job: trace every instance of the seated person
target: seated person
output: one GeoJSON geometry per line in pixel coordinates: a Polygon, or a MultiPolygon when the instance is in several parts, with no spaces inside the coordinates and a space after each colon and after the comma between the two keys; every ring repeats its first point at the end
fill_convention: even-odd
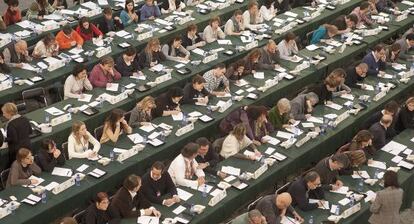
{"type": "Polygon", "coordinates": [[[36,44],[34,49],[32,55],[34,58],[44,58],[48,57],[57,56],[59,52],[59,47],[57,43],[53,34],[49,33],[50,34],[46,34],[46,36],[36,44]]]}
{"type": "Polygon", "coordinates": [[[68,151],[69,159],[76,158],[95,158],[101,146],[101,144],[88,132],[85,124],[81,121],[74,121],[72,127],[72,132],[68,139],[68,151]],[[94,149],[89,149],[89,143],[91,143],[94,149]]]}
{"type": "Polygon", "coordinates": [[[120,219],[114,219],[109,212],[108,208],[110,203],[109,196],[104,192],[98,192],[94,198],[93,201],[94,201],[86,210],[84,216],[83,223],[98,224],[116,224],[120,223],[120,219]]]}
{"type": "Polygon", "coordinates": [[[279,194],[273,194],[265,196],[257,202],[255,209],[259,210],[263,215],[266,219],[267,223],[271,224],[275,224],[279,223],[285,215],[289,214],[293,215],[296,221],[300,223],[304,222],[303,218],[295,211],[291,205],[292,201],[292,198],[290,194],[286,192],[279,194]]]}
{"type": "Polygon", "coordinates": [[[187,31],[182,37],[182,46],[186,48],[189,51],[194,49],[197,48],[205,46],[206,42],[199,36],[197,32],[198,30],[197,25],[193,24],[189,24],[187,27],[187,31]]]}
{"type": "Polygon", "coordinates": [[[313,32],[310,43],[312,44],[316,44],[320,42],[321,42],[322,39],[329,39],[336,35],[337,35],[338,31],[337,27],[333,25],[325,24],[323,25],[321,25],[318,29],[313,32]]]}
{"type": "Polygon", "coordinates": [[[355,151],[360,150],[364,151],[368,156],[368,154],[373,155],[375,151],[376,150],[372,147],[372,143],[373,135],[367,130],[361,130],[354,136],[351,142],[347,143],[339,148],[336,153],[342,153],[348,151],[355,151]]]}
{"type": "Polygon", "coordinates": [[[291,112],[291,117],[296,120],[305,120],[309,119],[312,115],[313,109],[315,105],[319,102],[319,96],[312,92],[309,92],[305,94],[300,94],[290,101],[291,109],[290,114],[291,112]]]}
{"type": "Polygon", "coordinates": [[[60,30],[56,36],[56,42],[58,43],[59,47],[59,49],[64,50],[69,49],[76,46],[77,48],[81,49],[84,42],[84,41],[80,35],[75,31],[74,31],[70,25],[66,25],[64,26],[63,26],[61,32],[60,30]]]}
{"type": "Polygon", "coordinates": [[[367,26],[371,26],[374,22],[371,19],[369,15],[371,4],[368,2],[365,1],[361,3],[359,7],[357,7],[353,10],[351,14],[353,14],[357,17],[358,21],[356,24],[356,27],[360,27],[363,25],[367,26]]]}
{"type": "Polygon", "coordinates": [[[204,88],[205,83],[206,83],[205,79],[201,76],[200,75],[196,75],[192,78],[192,82],[187,84],[184,88],[183,92],[183,104],[200,104],[207,105],[209,98],[210,93],[204,88]]]}
{"type": "Polygon", "coordinates": [[[141,69],[146,68],[150,68],[166,60],[166,57],[161,50],[160,41],[156,38],[151,38],[148,42],[145,48],[139,55],[138,62],[139,66],[141,69]]]}
{"type": "Polygon", "coordinates": [[[346,71],[345,85],[346,85],[352,88],[359,88],[363,89],[364,85],[356,85],[359,83],[363,82],[367,74],[368,70],[368,65],[364,63],[359,63],[357,66],[348,68],[346,71]]]}
{"type": "Polygon", "coordinates": [[[226,68],[224,64],[218,63],[220,64],[215,65],[213,69],[206,72],[203,76],[206,82],[204,87],[211,95],[218,96],[223,96],[230,92],[229,86],[229,82],[225,75],[226,71],[226,68]],[[219,87],[224,84],[224,90],[219,91],[219,87]]]}
{"type": "Polygon", "coordinates": [[[104,124],[103,131],[100,141],[101,144],[111,141],[115,144],[117,142],[119,137],[122,133],[122,131],[126,133],[126,134],[130,134],[132,133],[132,129],[128,124],[124,116],[125,112],[123,110],[119,109],[113,109],[110,114],[106,119],[104,124]]]}
{"type": "Polygon", "coordinates": [[[52,14],[56,9],[47,1],[49,0],[35,0],[28,9],[26,13],[27,20],[43,20],[45,15],[47,15],[52,14]]]}
{"type": "Polygon", "coordinates": [[[21,12],[19,8],[19,1],[17,0],[9,0],[5,1],[8,6],[4,14],[3,15],[3,19],[6,26],[9,26],[19,22],[22,20],[21,12]]]}
{"type": "Polygon", "coordinates": [[[89,78],[89,79],[91,83],[94,87],[99,87],[103,88],[110,87],[113,82],[117,80],[121,79],[121,75],[114,67],[115,64],[113,58],[110,56],[104,56],[100,59],[100,63],[94,66],[90,73],[89,78]]]}
{"type": "Polygon", "coordinates": [[[57,9],[67,9],[68,7],[67,0],[48,0],[49,3],[53,5],[51,6],[57,9]]]}
{"type": "MultiPolygon", "coordinates": [[[[134,23],[138,23],[139,19],[138,14],[137,16],[133,0],[126,0],[125,3],[125,8],[121,11],[120,16],[121,21],[124,26],[127,26],[134,23]]],[[[142,15],[141,13],[141,17],[142,19],[142,15]]]]}
{"type": "Polygon", "coordinates": [[[291,6],[293,8],[301,7],[305,6],[316,7],[318,3],[318,1],[314,0],[294,0],[291,6]]]}
{"type": "Polygon", "coordinates": [[[185,145],[181,151],[181,154],[176,157],[171,163],[169,167],[168,172],[176,186],[181,186],[188,187],[197,188],[205,183],[205,175],[203,171],[199,166],[195,159],[198,154],[199,145],[194,143],[189,143],[185,145]],[[193,180],[195,175],[198,179],[193,180]]]}
{"type": "Polygon", "coordinates": [[[335,89],[332,93],[332,96],[335,97],[339,97],[342,95],[351,93],[351,88],[349,87],[345,84],[346,74],[345,70],[341,69],[342,68],[338,68],[334,70],[335,72],[330,73],[328,76],[332,76],[327,78],[333,79],[337,79],[340,80],[340,83],[335,89]]]}
{"type": "Polygon", "coordinates": [[[235,82],[238,83],[240,79],[244,76],[245,72],[244,73],[245,65],[245,61],[242,59],[239,60],[229,65],[226,70],[225,77],[230,80],[235,82]]]}
{"type": "Polygon", "coordinates": [[[387,64],[397,63],[397,61],[399,58],[399,57],[401,50],[401,46],[400,44],[396,42],[391,45],[387,47],[386,48],[386,53],[385,51],[386,59],[387,64]]]}
{"type": "Polygon", "coordinates": [[[9,174],[7,179],[6,188],[9,188],[13,186],[24,185],[34,185],[38,183],[38,179],[28,179],[33,175],[41,175],[41,168],[34,162],[34,158],[30,150],[25,148],[20,148],[16,156],[16,160],[12,163],[9,174]]]}
{"type": "Polygon", "coordinates": [[[109,6],[107,6],[103,8],[103,19],[98,25],[98,27],[104,35],[110,32],[115,32],[123,29],[124,27],[121,19],[117,16],[113,17],[113,13],[111,7],[109,6]]]}
{"type": "Polygon", "coordinates": [[[115,62],[115,69],[123,76],[129,77],[132,76],[136,77],[143,76],[143,74],[140,70],[139,64],[137,58],[136,60],[136,55],[137,53],[134,47],[130,46],[124,51],[122,55],[117,58],[115,62]]]}
{"type": "Polygon", "coordinates": [[[398,9],[397,4],[390,0],[377,0],[375,5],[376,7],[379,12],[383,12],[389,14],[396,14],[398,13],[398,9]]]}
{"type": "Polygon", "coordinates": [[[373,136],[372,144],[377,151],[387,144],[390,140],[387,136],[386,133],[387,129],[391,126],[393,119],[394,118],[390,115],[387,114],[383,115],[380,121],[373,124],[369,129],[370,132],[373,136]]]}
{"type": "MultiPolygon", "coordinates": [[[[340,78],[340,75],[329,75],[325,78],[323,83],[314,84],[310,86],[306,87],[306,88],[302,93],[301,91],[302,94],[310,92],[314,92],[319,98],[319,104],[328,104],[332,102],[332,93],[336,90],[338,86],[340,86],[342,82],[342,78],[340,78]]],[[[345,71],[342,69],[336,69],[330,73],[341,73],[345,71]]]]}
{"type": "Polygon", "coordinates": [[[131,218],[135,218],[141,216],[154,216],[159,217],[162,215],[158,210],[151,206],[151,204],[140,190],[141,186],[141,178],[133,174],[125,178],[123,185],[116,193],[113,197],[111,202],[109,206],[109,213],[111,217],[118,219],[131,218]]]}
{"type": "Polygon", "coordinates": [[[323,159],[319,162],[317,164],[313,169],[313,171],[317,172],[319,174],[323,190],[336,190],[343,186],[343,182],[338,179],[339,172],[342,168],[350,166],[349,165],[349,157],[344,154],[336,154],[331,156],[330,156],[323,159]]]}
{"type": "Polygon", "coordinates": [[[74,98],[78,99],[82,99],[84,97],[83,92],[85,90],[92,90],[93,86],[92,85],[87,77],[87,72],[86,67],[82,64],[76,64],[73,69],[72,74],[68,76],[65,82],[64,87],[64,99],[74,98]]]}
{"type": "Polygon", "coordinates": [[[157,17],[160,17],[161,15],[160,9],[159,8],[157,4],[154,4],[154,0],[145,0],[145,4],[141,7],[140,14],[141,12],[140,17],[141,21],[152,20],[153,20],[157,17]]]}
{"type": "Polygon", "coordinates": [[[256,48],[257,49],[254,49],[250,52],[249,52],[247,56],[243,59],[245,62],[244,74],[247,75],[254,74],[259,68],[259,62],[261,55],[260,50],[256,48]]]}
{"type": "Polygon", "coordinates": [[[162,48],[162,51],[164,55],[165,55],[167,60],[169,60],[177,62],[189,61],[190,56],[190,52],[183,47],[182,45],[182,41],[180,36],[176,36],[169,44],[164,44],[162,48]]]}
{"type": "Polygon", "coordinates": [[[383,115],[389,115],[393,117],[393,121],[391,125],[387,130],[386,135],[387,133],[387,138],[389,139],[393,138],[396,134],[396,128],[395,130],[397,120],[399,116],[400,106],[396,101],[393,100],[386,103],[383,110],[375,112],[376,113],[371,114],[367,120],[365,122],[362,127],[362,129],[368,129],[375,123],[380,121],[383,115]]]}
{"type": "Polygon", "coordinates": [[[247,110],[250,106],[242,106],[237,108],[224,117],[220,122],[219,127],[220,131],[222,135],[227,135],[231,133],[235,126],[241,123],[243,123],[246,128],[246,134],[249,138],[250,139],[254,139],[254,136],[250,126],[248,114],[247,116],[247,110]]]}
{"type": "Polygon", "coordinates": [[[376,76],[381,72],[385,70],[386,65],[385,46],[381,44],[377,44],[372,51],[367,54],[362,60],[362,62],[368,65],[368,70],[367,75],[376,76]]]}
{"type": "Polygon", "coordinates": [[[16,40],[18,41],[13,41],[6,45],[3,49],[2,54],[3,60],[6,65],[10,67],[22,68],[23,67],[23,63],[27,63],[31,61],[32,61],[32,59],[29,55],[28,49],[27,42],[23,40],[16,40]]]}
{"type": "Polygon", "coordinates": [[[152,119],[152,115],[153,111],[156,107],[155,101],[153,97],[149,96],[145,96],[142,100],[138,102],[134,108],[132,110],[130,118],[128,124],[132,127],[137,127],[147,125],[152,119]]]}
{"type": "Polygon", "coordinates": [[[341,34],[348,33],[353,29],[358,22],[358,19],[356,15],[354,14],[351,14],[347,15],[342,15],[340,16],[330,23],[338,28],[338,30],[337,34],[341,34]]]}
{"type": "Polygon", "coordinates": [[[288,60],[293,56],[298,53],[298,48],[296,42],[296,36],[294,33],[290,32],[288,32],[284,37],[284,39],[283,40],[279,42],[278,47],[279,55],[281,59],[288,60]]]}
{"type": "Polygon", "coordinates": [[[403,105],[398,115],[398,118],[395,125],[395,129],[399,132],[401,132],[406,129],[413,129],[414,127],[414,97],[410,97],[405,101],[405,105],[403,105]]]}
{"type": "Polygon", "coordinates": [[[167,92],[162,94],[158,96],[155,100],[156,106],[154,111],[153,109],[153,117],[157,117],[175,115],[179,114],[181,111],[180,107],[180,103],[183,97],[183,91],[181,88],[175,87],[171,87],[167,92]]]}
{"type": "Polygon", "coordinates": [[[221,151],[220,150],[220,155],[224,158],[226,159],[232,156],[236,158],[247,160],[256,160],[261,157],[261,154],[257,149],[255,145],[246,135],[246,129],[245,124],[241,123],[237,125],[236,125],[231,133],[224,139],[221,151]],[[241,153],[242,150],[248,148],[253,150],[253,154],[248,156],[244,155],[246,154],[241,153]]]}
{"type": "Polygon", "coordinates": [[[281,67],[277,64],[280,59],[279,54],[276,43],[272,40],[269,40],[267,44],[264,47],[260,48],[260,53],[261,55],[259,59],[258,65],[259,69],[264,69],[271,70],[281,67]]]}
{"type": "Polygon", "coordinates": [[[230,224],[252,224],[250,223],[259,224],[267,224],[266,219],[261,213],[259,210],[255,209],[253,209],[238,216],[230,222],[232,223],[230,224]]]}
{"type": "Polygon", "coordinates": [[[275,129],[290,128],[291,124],[295,123],[295,120],[290,117],[291,105],[289,100],[285,98],[281,98],[277,103],[269,112],[268,114],[270,123],[272,124],[275,129]]]}
{"type": "Polygon", "coordinates": [[[292,196],[292,205],[299,207],[303,211],[308,211],[316,209],[319,207],[323,207],[323,202],[320,200],[316,203],[309,203],[309,199],[319,199],[323,199],[323,192],[321,188],[320,189],[321,183],[320,177],[318,173],[314,171],[310,171],[293,181],[289,187],[287,192],[292,196]]]}
{"type": "Polygon", "coordinates": [[[37,154],[37,161],[42,170],[46,172],[52,172],[55,167],[60,167],[64,165],[65,163],[65,158],[61,150],[57,149],[56,144],[53,140],[48,139],[44,139],[42,142],[41,149],[37,154]]]}
{"type": "Polygon", "coordinates": [[[251,139],[255,145],[261,145],[261,143],[266,143],[266,142],[263,138],[263,137],[268,135],[274,131],[273,127],[269,121],[268,123],[267,117],[268,111],[266,107],[264,106],[256,106],[252,105],[247,108],[246,111],[249,121],[249,125],[252,131],[253,135],[251,139]]]}
{"type": "Polygon", "coordinates": [[[236,10],[233,15],[226,23],[224,29],[225,34],[229,36],[239,36],[244,29],[243,17],[242,14],[243,14],[241,10],[236,10]]]}
{"type": "Polygon", "coordinates": [[[94,38],[98,38],[102,39],[103,35],[103,34],[94,24],[90,23],[89,18],[87,17],[84,17],[80,18],[78,26],[76,28],[76,32],[81,36],[84,41],[89,41],[93,39],[94,38]]]}
{"type": "Polygon", "coordinates": [[[145,174],[142,178],[142,192],[147,198],[151,202],[157,204],[168,206],[168,207],[176,203],[181,202],[178,196],[176,187],[170,176],[168,172],[165,171],[165,167],[163,163],[156,161],[151,167],[150,171],[145,174]]]}
{"type": "Polygon", "coordinates": [[[277,0],[279,1],[274,1],[276,10],[277,10],[278,14],[280,14],[290,10],[291,9],[290,5],[290,1],[288,0],[277,0]]]}
{"type": "Polygon", "coordinates": [[[262,28],[263,18],[259,11],[259,6],[257,2],[253,0],[251,0],[248,5],[248,10],[246,10],[243,14],[243,23],[246,29],[255,30],[262,28]]]}
{"type": "Polygon", "coordinates": [[[208,139],[204,137],[201,137],[196,140],[196,144],[198,144],[199,145],[198,154],[195,159],[197,162],[200,168],[202,168],[204,172],[206,172],[216,176],[217,175],[221,177],[221,178],[225,178],[226,174],[222,172],[217,170],[217,165],[220,160],[219,154],[211,147],[211,143],[208,139]]]}
{"type": "Polygon", "coordinates": [[[402,38],[396,41],[400,46],[400,49],[399,58],[406,60],[407,59],[412,59],[413,57],[413,55],[407,53],[414,48],[414,33],[410,33],[412,34],[408,34],[405,38],[402,38]]]}
{"type": "Polygon", "coordinates": [[[352,175],[354,172],[355,168],[359,170],[359,169],[361,165],[366,163],[367,161],[366,155],[364,151],[362,150],[356,150],[352,151],[343,152],[347,157],[348,155],[349,163],[347,167],[343,167],[339,172],[340,175],[352,175]]]}
{"type": "Polygon", "coordinates": [[[203,32],[203,38],[207,43],[211,43],[217,40],[218,39],[224,39],[225,37],[225,33],[221,30],[220,25],[220,21],[221,21],[219,17],[212,17],[210,21],[208,26],[206,26],[203,32]]]}
{"type": "Polygon", "coordinates": [[[185,7],[186,6],[184,2],[185,1],[177,0],[161,0],[157,2],[157,3],[161,4],[161,9],[160,9],[162,14],[166,14],[171,13],[175,11],[182,12],[185,7]]]}
{"type": "Polygon", "coordinates": [[[275,2],[272,0],[265,0],[260,8],[259,12],[262,16],[265,21],[269,21],[275,17],[277,13],[277,9],[275,7],[275,2]]]}

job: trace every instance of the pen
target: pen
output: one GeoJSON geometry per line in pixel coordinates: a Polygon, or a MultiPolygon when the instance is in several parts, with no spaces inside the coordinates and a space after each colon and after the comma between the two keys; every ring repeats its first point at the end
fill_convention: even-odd
{"type": "Polygon", "coordinates": [[[285,216],[287,220],[291,223],[295,224],[295,222],[291,220],[288,216],[285,216]]]}
{"type": "Polygon", "coordinates": [[[149,224],[153,221],[152,220],[151,218],[148,223],[149,224]]]}

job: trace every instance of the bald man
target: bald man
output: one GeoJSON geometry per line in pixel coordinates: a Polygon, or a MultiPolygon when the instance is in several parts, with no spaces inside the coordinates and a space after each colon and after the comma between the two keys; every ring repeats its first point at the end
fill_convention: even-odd
{"type": "Polygon", "coordinates": [[[289,193],[285,192],[277,195],[276,194],[268,195],[259,200],[255,208],[260,211],[265,217],[268,224],[279,224],[284,216],[285,216],[287,212],[294,216],[295,220],[299,221],[301,223],[305,220],[295,211],[291,205],[292,201],[292,197],[289,193]]]}
{"type": "Polygon", "coordinates": [[[367,74],[368,69],[368,65],[365,63],[361,63],[357,65],[358,66],[348,68],[346,71],[346,75],[345,82],[346,85],[352,88],[360,88],[363,86],[358,86],[357,83],[359,83],[363,82],[367,74]]]}
{"type": "Polygon", "coordinates": [[[279,54],[277,47],[277,45],[273,40],[269,40],[267,44],[262,48],[260,48],[260,51],[261,57],[259,58],[258,67],[260,69],[272,70],[279,67],[278,63],[280,59],[279,54]]]}
{"type": "Polygon", "coordinates": [[[15,67],[20,68],[24,67],[22,63],[27,63],[31,61],[32,59],[29,55],[28,51],[28,47],[26,41],[22,40],[19,40],[15,42],[13,41],[7,45],[5,47],[3,51],[1,56],[3,57],[4,63],[10,67],[15,67]]]}
{"type": "Polygon", "coordinates": [[[391,140],[386,138],[387,129],[391,126],[393,119],[393,117],[389,114],[384,114],[379,122],[374,123],[369,129],[369,130],[373,136],[373,145],[377,151],[378,150],[380,149],[390,141],[391,140]]]}

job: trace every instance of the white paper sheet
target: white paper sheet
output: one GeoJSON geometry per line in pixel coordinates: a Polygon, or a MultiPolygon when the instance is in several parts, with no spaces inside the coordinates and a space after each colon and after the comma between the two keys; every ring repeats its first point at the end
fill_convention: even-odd
{"type": "Polygon", "coordinates": [[[45,111],[50,114],[56,116],[63,115],[64,113],[63,111],[58,109],[55,107],[51,107],[45,110],[45,111]]]}
{"type": "Polygon", "coordinates": [[[55,167],[54,168],[51,174],[56,176],[71,177],[72,175],[72,170],[67,168],[55,167]]]}
{"type": "Polygon", "coordinates": [[[240,174],[240,170],[241,169],[230,166],[222,166],[222,167],[221,171],[225,173],[230,175],[239,176],[240,174]]]}
{"type": "Polygon", "coordinates": [[[186,201],[194,195],[186,191],[179,188],[177,188],[177,193],[180,199],[186,201]]]}

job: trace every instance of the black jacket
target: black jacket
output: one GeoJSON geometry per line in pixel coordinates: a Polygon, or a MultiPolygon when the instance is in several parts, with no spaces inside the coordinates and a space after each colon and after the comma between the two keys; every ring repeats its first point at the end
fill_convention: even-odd
{"type": "Polygon", "coordinates": [[[210,165],[203,170],[206,172],[215,175],[217,175],[217,171],[218,171],[216,166],[220,160],[219,154],[218,153],[214,151],[213,147],[210,145],[207,153],[204,157],[197,155],[198,156],[194,159],[198,162],[196,163],[204,163],[208,162],[209,164],[210,165]]]}
{"type": "Polygon", "coordinates": [[[308,189],[306,182],[303,177],[299,177],[298,179],[293,182],[292,183],[288,189],[288,191],[292,197],[292,205],[294,206],[298,206],[301,210],[306,211],[312,210],[318,208],[318,204],[316,203],[309,203],[309,198],[316,199],[322,199],[323,197],[323,192],[321,188],[317,188],[313,190],[308,189]]]}
{"type": "Polygon", "coordinates": [[[377,150],[378,150],[382,148],[388,141],[386,137],[386,129],[379,123],[381,122],[376,122],[376,123],[372,125],[369,129],[370,132],[373,136],[373,141],[372,139],[373,145],[377,150]]]}
{"type": "Polygon", "coordinates": [[[38,163],[37,163],[41,168],[44,171],[48,172],[52,172],[55,166],[63,166],[65,163],[65,159],[62,151],[58,158],[55,158],[52,153],[49,153],[45,150],[40,150],[37,155],[38,161],[38,163]]]}
{"type": "Polygon", "coordinates": [[[105,34],[112,31],[115,32],[123,29],[124,28],[123,24],[118,21],[114,20],[115,19],[109,20],[108,20],[104,18],[98,24],[98,28],[100,29],[103,34],[105,34]]]}
{"type": "Polygon", "coordinates": [[[128,76],[126,77],[132,76],[134,72],[138,72],[140,68],[138,62],[138,60],[134,59],[130,65],[128,65],[126,64],[122,54],[116,59],[115,64],[115,69],[123,76],[128,76]]]}
{"type": "Polygon", "coordinates": [[[177,192],[176,187],[170,176],[168,172],[164,172],[159,180],[155,181],[151,178],[150,173],[151,172],[147,172],[142,178],[142,187],[141,189],[143,193],[148,199],[150,201],[153,203],[162,204],[163,200],[174,195],[177,195],[177,192]]]}
{"type": "Polygon", "coordinates": [[[193,88],[193,87],[192,83],[188,83],[184,88],[183,93],[184,91],[184,95],[182,100],[183,102],[183,104],[194,104],[198,101],[197,100],[193,98],[195,98],[208,96],[209,94],[209,93],[204,87],[200,92],[193,88]]]}
{"type": "Polygon", "coordinates": [[[147,200],[142,191],[138,191],[134,198],[132,198],[130,193],[125,187],[121,187],[114,196],[109,207],[109,213],[111,217],[116,218],[131,218],[141,216],[140,209],[146,209],[151,207],[151,203],[147,200]]]}
{"type": "Polygon", "coordinates": [[[6,141],[8,142],[9,154],[9,164],[10,164],[16,159],[16,155],[17,151],[21,148],[24,148],[31,149],[31,142],[30,137],[29,137],[32,132],[32,129],[29,121],[26,117],[22,116],[19,117],[8,122],[7,128],[6,133],[7,131],[7,136],[6,141]]]}
{"type": "Polygon", "coordinates": [[[414,111],[410,111],[406,108],[408,107],[402,107],[400,111],[396,122],[395,129],[399,132],[409,128],[413,129],[414,127],[414,111]]]}
{"type": "Polygon", "coordinates": [[[86,224],[116,224],[120,223],[120,219],[118,218],[115,219],[111,217],[108,210],[105,211],[97,209],[97,208],[94,202],[87,208],[86,213],[84,217],[83,223],[86,224]]]}

